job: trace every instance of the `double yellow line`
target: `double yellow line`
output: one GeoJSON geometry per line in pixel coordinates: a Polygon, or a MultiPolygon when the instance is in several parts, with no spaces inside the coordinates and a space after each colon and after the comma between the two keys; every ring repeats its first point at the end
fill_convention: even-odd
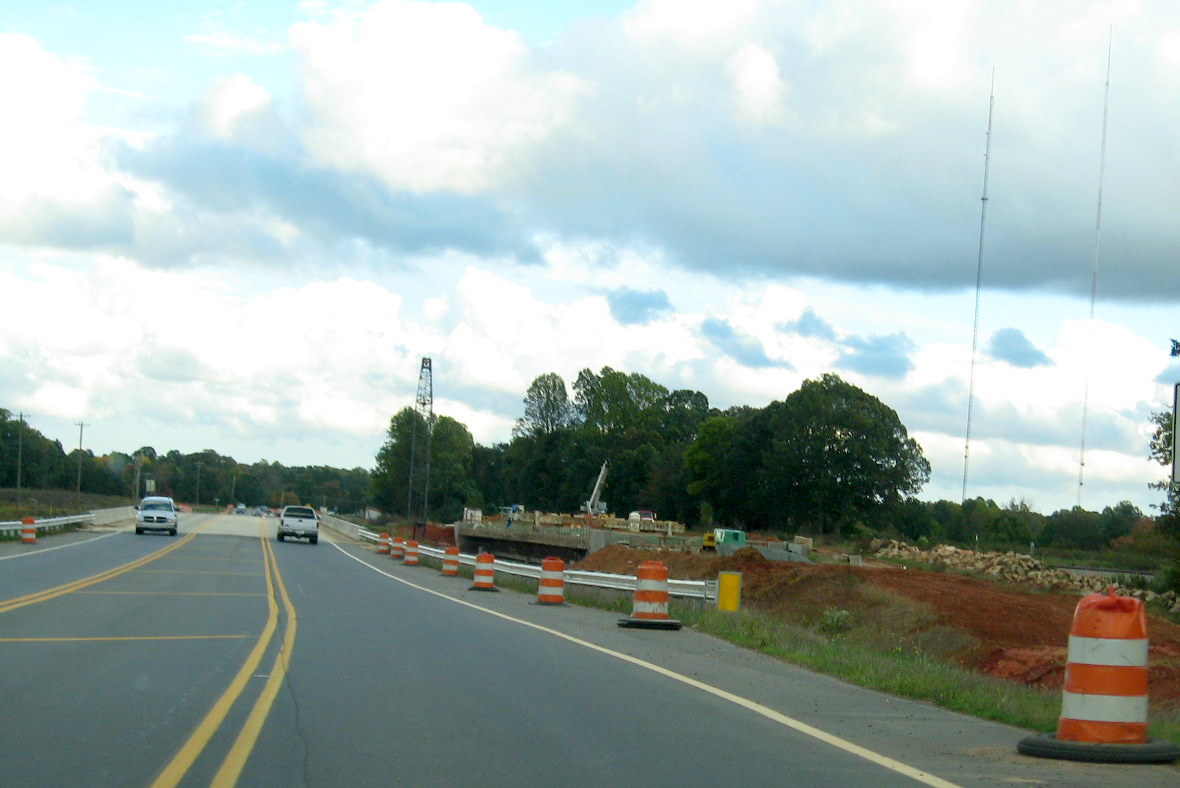
{"type": "Polygon", "coordinates": [[[178,541],[167,547],[129,563],[96,575],[53,588],[0,602],[0,614],[25,606],[45,601],[98,584],[148,564],[178,549],[193,539],[198,531],[194,531],[187,534],[178,541]]]}
{"type": "Polygon", "coordinates": [[[297,618],[277,565],[271,544],[260,525],[260,540],[263,549],[268,603],[268,619],[250,654],[223,695],[217,700],[193,733],[153,783],[153,788],[169,788],[178,785],[224,721],[230,710],[242,694],[270,645],[279,622],[279,609],[276,597],[276,586],[286,613],[285,631],[266,682],[247,719],[211,783],[216,788],[228,788],[235,785],[255,744],[286,675],[297,629],[297,618]]]}

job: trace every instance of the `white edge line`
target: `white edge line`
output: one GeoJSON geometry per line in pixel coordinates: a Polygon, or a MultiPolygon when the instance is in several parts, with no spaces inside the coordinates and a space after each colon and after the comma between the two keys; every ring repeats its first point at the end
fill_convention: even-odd
{"type": "Polygon", "coordinates": [[[0,557],[0,561],[21,558],[62,549],[88,544],[98,540],[103,539],[125,532],[126,529],[122,530],[100,535],[92,538],[55,546],[0,557]]]}
{"type": "Polygon", "coordinates": [[[329,542],[343,554],[374,571],[400,583],[449,601],[556,637],[657,673],[735,704],[775,722],[856,756],[935,788],[961,788],[958,785],[880,754],[790,717],[759,703],[643,660],[550,628],[514,617],[419,585],[391,574],[346,551],[335,542],[329,542]]]}

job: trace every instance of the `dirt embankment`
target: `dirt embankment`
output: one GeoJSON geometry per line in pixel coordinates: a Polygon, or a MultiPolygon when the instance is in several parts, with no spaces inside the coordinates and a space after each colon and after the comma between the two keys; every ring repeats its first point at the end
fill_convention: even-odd
{"type": "MultiPolygon", "coordinates": [[[[645,560],[660,560],[668,566],[671,578],[712,579],[721,571],[742,571],[742,604],[805,625],[814,625],[829,608],[848,610],[863,623],[872,623],[883,648],[891,644],[919,648],[935,656],[996,677],[1055,689],[1062,686],[1069,631],[1079,594],[1053,592],[951,573],[910,568],[796,564],[767,561],[754,549],[744,549],[727,558],[666,551],[645,551],[611,545],[576,564],[577,569],[630,574],[645,560]]],[[[1150,655],[1149,684],[1152,704],[1180,705],[1180,626],[1149,614],[1150,655]]]]}

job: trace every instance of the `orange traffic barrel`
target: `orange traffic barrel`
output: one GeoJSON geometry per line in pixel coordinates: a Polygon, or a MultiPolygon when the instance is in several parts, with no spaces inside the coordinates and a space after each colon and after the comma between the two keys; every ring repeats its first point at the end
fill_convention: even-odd
{"type": "Polygon", "coordinates": [[[378,542],[378,549],[377,551],[379,555],[386,555],[390,554],[390,536],[386,531],[380,534],[378,542]]]}
{"type": "Polygon", "coordinates": [[[403,537],[397,536],[392,539],[390,553],[392,558],[398,560],[404,560],[405,556],[405,541],[403,537]]]}
{"type": "Polygon", "coordinates": [[[459,572],[459,558],[460,552],[458,547],[454,546],[449,546],[445,548],[441,571],[442,576],[458,576],[459,572]]]}
{"type": "Polygon", "coordinates": [[[37,542],[35,520],[31,517],[22,518],[21,535],[21,542],[25,544],[34,544],[37,542]]]}
{"type": "Polygon", "coordinates": [[[476,558],[476,566],[474,574],[474,583],[468,590],[487,591],[500,591],[494,585],[494,555],[484,552],[480,552],[476,558]]]}
{"type": "Polygon", "coordinates": [[[669,618],[668,610],[669,597],[668,586],[668,570],[661,561],[647,561],[638,566],[636,587],[634,595],[632,615],[628,618],[618,619],[618,626],[663,629],[680,629],[682,625],[680,621],[669,618]]]}
{"type": "Polygon", "coordinates": [[[557,557],[546,557],[542,562],[536,604],[543,605],[564,605],[564,561],[557,557]]]}
{"type": "Polygon", "coordinates": [[[408,566],[417,566],[419,563],[419,543],[415,540],[409,540],[405,545],[405,551],[404,564],[408,566]]]}
{"type": "Polygon", "coordinates": [[[1167,762],[1180,757],[1180,747],[1168,742],[1150,742],[1147,735],[1148,695],[1148,643],[1145,607],[1139,599],[1116,596],[1112,585],[1107,594],[1095,593],[1085,597],[1077,604],[1070,632],[1061,712],[1055,737],[1035,736],[1021,741],[1017,748],[1022,754],[1094,762],[1167,762]]]}

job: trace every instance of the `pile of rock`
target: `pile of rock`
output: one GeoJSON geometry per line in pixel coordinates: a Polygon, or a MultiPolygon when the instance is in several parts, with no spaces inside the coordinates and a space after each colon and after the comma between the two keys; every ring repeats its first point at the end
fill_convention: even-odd
{"type": "MultiPolygon", "coordinates": [[[[1029,583],[1052,590],[1085,594],[1095,592],[1105,592],[1111,583],[1109,578],[1052,568],[1029,556],[1016,553],[980,552],[944,545],[923,549],[895,540],[874,540],[870,546],[875,557],[897,559],[946,567],[958,571],[989,576],[997,580],[1014,583],[1029,583]]],[[[1175,612],[1180,612],[1180,597],[1173,591],[1160,593],[1140,588],[1128,588],[1115,583],[1115,592],[1120,595],[1138,598],[1146,602],[1160,602],[1175,612]]]]}

